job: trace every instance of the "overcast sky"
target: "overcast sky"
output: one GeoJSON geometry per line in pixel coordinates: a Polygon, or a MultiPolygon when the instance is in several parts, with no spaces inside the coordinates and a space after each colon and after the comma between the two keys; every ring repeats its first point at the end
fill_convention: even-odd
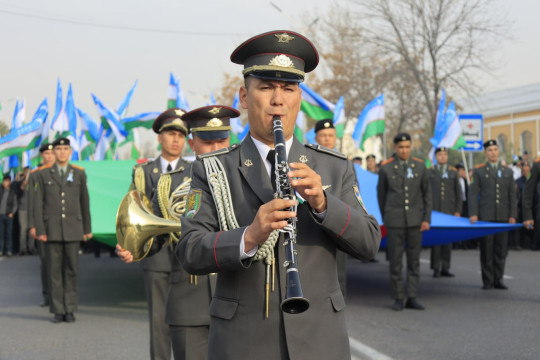
{"type": "MultiPolygon", "coordinates": [[[[97,119],[97,114],[89,93],[95,93],[106,104],[114,109],[137,79],[138,85],[131,102],[128,115],[146,111],[161,111],[165,109],[169,76],[171,71],[181,79],[181,85],[192,108],[206,105],[210,91],[217,92],[222,82],[224,72],[240,73],[241,67],[229,62],[229,56],[234,48],[252,35],[275,29],[292,29],[300,32],[298,24],[305,20],[307,8],[310,14],[323,14],[333,3],[327,0],[273,0],[285,13],[281,13],[267,1],[251,0],[211,0],[205,1],[143,0],[0,0],[0,119],[10,123],[16,98],[26,98],[26,118],[29,120],[44,97],[48,97],[50,113],[54,112],[57,77],[61,80],[65,96],[68,84],[72,83],[76,105],[97,119]]],[[[513,26],[514,41],[501,42],[500,54],[502,66],[497,72],[495,78],[479,78],[486,92],[533,83],[540,82],[540,47],[537,42],[540,35],[540,2],[536,0],[505,0],[513,26]]]]}

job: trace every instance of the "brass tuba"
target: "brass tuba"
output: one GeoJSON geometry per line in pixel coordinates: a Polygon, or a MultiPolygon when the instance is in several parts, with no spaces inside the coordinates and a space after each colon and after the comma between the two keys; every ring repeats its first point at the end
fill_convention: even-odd
{"type": "Polygon", "coordinates": [[[118,243],[122,248],[131,252],[134,261],[140,261],[148,255],[154,240],[154,236],[181,231],[181,223],[178,221],[163,219],[153,214],[151,203],[147,197],[141,192],[136,190],[132,190],[123,198],[118,209],[116,219],[116,235],[118,243]]]}

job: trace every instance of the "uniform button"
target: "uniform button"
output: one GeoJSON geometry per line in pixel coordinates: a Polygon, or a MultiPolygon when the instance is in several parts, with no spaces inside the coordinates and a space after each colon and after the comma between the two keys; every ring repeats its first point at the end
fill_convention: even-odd
{"type": "Polygon", "coordinates": [[[406,186],[405,185],[404,190],[408,190],[408,186],[406,186]]]}
{"type": "Polygon", "coordinates": [[[62,218],[65,218],[65,214],[62,214],[62,218]]]}
{"type": "Polygon", "coordinates": [[[65,203],[65,199],[62,199],[61,203],[64,204],[65,203]]]}
{"type": "Polygon", "coordinates": [[[443,192],[442,190],[441,195],[444,195],[444,191],[443,192]]]}
{"type": "Polygon", "coordinates": [[[407,198],[405,201],[405,204],[408,204],[409,202],[409,200],[407,198]]]}
{"type": "Polygon", "coordinates": [[[64,191],[63,193],[62,191],[61,196],[64,197],[65,195],[64,191]]]}
{"type": "Polygon", "coordinates": [[[499,184],[496,184],[496,187],[499,188],[499,184]]]}
{"type": "Polygon", "coordinates": [[[62,207],[62,211],[65,211],[65,207],[62,207]]]}
{"type": "Polygon", "coordinates": [[[409,210],[409,206],[405,206],[405,210],[409,210]]]}
{"type": "Polygon", "coordinates": [[[499,202],[499,200],[496,200],[497,205],[499,202]]]}

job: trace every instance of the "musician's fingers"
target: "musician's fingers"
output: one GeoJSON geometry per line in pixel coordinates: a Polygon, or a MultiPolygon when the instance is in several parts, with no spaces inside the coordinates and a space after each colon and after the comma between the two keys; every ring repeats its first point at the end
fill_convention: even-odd
{"type": "Polygon", "coordinates": [[[274,211],[278,211],[295,205],[295,201],[294,200],[284,199],[273,199],[273,200],[262,206],[261,207],[262,210],[269,213],[274,211]]]}

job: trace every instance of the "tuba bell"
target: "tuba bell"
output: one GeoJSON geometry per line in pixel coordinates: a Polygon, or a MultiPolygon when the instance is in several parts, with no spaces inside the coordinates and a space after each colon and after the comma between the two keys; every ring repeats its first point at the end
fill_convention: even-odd
{"type": "Polygon", "coordinates": [[[153,214],[152,207],[148,197],[141,192],[136,190],[132,190],[123,198],[118,209],[116,219],[116,235],[118,244],[124,249],[130,251],[133,256],[133,261],[140,261],[148,255],[154,240],[154,236],[164,234],[181,232],[181,223],[178,221],[163,219],[153,214]]]}

